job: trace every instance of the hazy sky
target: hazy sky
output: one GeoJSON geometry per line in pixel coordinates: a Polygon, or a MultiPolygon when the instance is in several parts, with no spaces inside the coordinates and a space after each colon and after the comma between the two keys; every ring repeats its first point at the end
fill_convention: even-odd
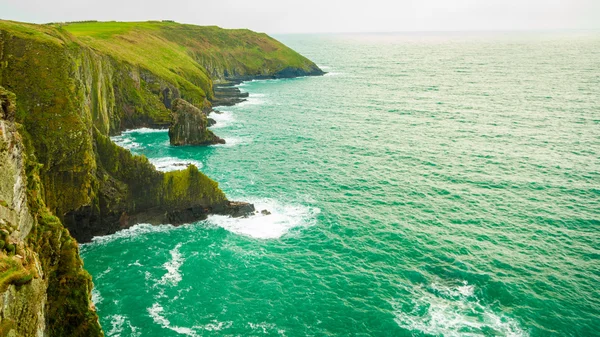
{"type": "Polygon", "coordinates": [[[180,22],[204,25],[216,25],[228,28],[246,28],[269,33],[305,32],[365,32],[498,30],[600,29],[600,0],[360,0],[307,0],[295,1],[273,0],[108,0],[101,1],[84,0],[0,0],[0,18],[38,23],[83,20],[108,20],[131,21],[168,19],[180,22]]]}

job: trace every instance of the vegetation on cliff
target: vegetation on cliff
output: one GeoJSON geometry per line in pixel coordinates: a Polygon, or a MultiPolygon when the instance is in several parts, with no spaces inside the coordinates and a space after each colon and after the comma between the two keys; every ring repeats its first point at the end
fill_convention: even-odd
{"type": "Polygon", "coordinates": [[[102,336],[98,318],[92,306],[90,293],[93,285],[90,275],[84,270],[77,243],[57,217],[53,216],[46,206],[43,197],[43,189],[39,175],[41,166],[35,155],[31,137],[21,125],[15,123],[15,96],[0,86],[0,200],[0,242],[0,328],[0,335],[7,336],[102,336]]]}
{"type": "Polygon", "coordinates": [[[171,21],[153,21],[149,22],[88,22],[61,24],[54,24],[76,36],[87,44],[98,50],[106,52],[118,59],[139,65],[157,74],[183,82],[188,81],[197,85],[210,97],[212,93],[210,79],[222,79],[250,76],[278,77],[287,69],[302,71],[306,74],[318,74],[322,73],[314,63],[264,33],[258,33],[245,29],[224,29],[214,26],[200,26],[176,23],[171,21]]]}
{"type": "Polygon", "coordinates": [[[1,125],[13,125],[10,134],[18,140],[3,143],[6,155],[0,162],[21,163],[22,169],[1,170],[12,173],[10,183],[0,189],[0,216],[3,221],[0,236],[0,291],[7,289],[24,303],[31,302],[31,310],[13,309],[26,315],[36,322],[17,322],[12,318],[0,321],[0,331],[5,332],[27,325],[50,336],[102,336],[90,298],[91,278],[83,268],[75,238],[84,242],[96,235],[109,234],[138,222],[161,223],[180,223],[198,220],[210,213],[242,212],[248,205],[229,202],[217,184],[193,166],[179,172],[159,173],[146,158],[134,155],[114,144],[109,137],[127,128],[142,127],[165,127],[171,124],[173,102],[207,112],[214,97],[213,81],[250,78],[289,77],[323,73],[313,63],[268,36],[245,30],[225,30],[215,27],[200,27],[169,22],[125,23],[83,23],[38,25],[0,20],[0,83],[2,103],[1,125]],[[15,218],[16,197],[4,198],[3,194],[12,196],[11,188],[23,182],[27,208],[19,208],[19,226],[5,220],[15,218]],[[36,314],[41,310],[46,317],[42,322],[36,314]],[[19,104],[15,107],[15,94],[19,104]]]}

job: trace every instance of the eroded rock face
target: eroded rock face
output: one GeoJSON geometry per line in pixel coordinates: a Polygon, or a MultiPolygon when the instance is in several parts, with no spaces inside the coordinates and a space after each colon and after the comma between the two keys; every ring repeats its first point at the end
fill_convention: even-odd
{"type": "Polygon", "coordinates": [[[59,220],[49,212],[41,197],[42,193],[39,175],[40,165],[34,161],[36,156],[31,155],[17,124],[13,122],[16,101],[14,95],[0,86],[0,336],[28,337],[61,336],[83,336],[98,337],[103,336],[91,299],[92,280],[89,274],[83,270],[83,263],[79,257],[77,244],[59,220]]]}
{"type": "Polygon", "coordinates": [[[184,145],[200,145],[223,144],[226,142],[211,132],[208,128],[208,120],[206,115],[199,109],[186,101],[179,98],[173,101],[172,108],[172,113],[173,121],[169,131],[170,143],[175,146],[184,145]]]}
{"type": "Polygon", "coordinates": [[[253,215],[255,212],[255,207],[253,204],[245,202],[228,201],[228,202],[222,205],[221,208],[215,209],[215,213],[219,214],[226,215],[236,218],[241,217],[247,217],[253,215]]]}

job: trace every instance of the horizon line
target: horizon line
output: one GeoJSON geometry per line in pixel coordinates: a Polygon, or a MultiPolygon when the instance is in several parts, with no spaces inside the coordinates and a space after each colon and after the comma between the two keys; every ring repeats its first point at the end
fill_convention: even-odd
{"type": "Polygon", "coordinates": [[[67,24],[93,22],[104,23],[113,22],[132,23],[155,22],[169,22],[181,24],[211,27],[216,27],[224,29],[248,29],[260,33],[264,33],[276,35],[305,35],[328,34],[332,35],[341,34],[392,34],[425,33],[442,33],[446,34],[451,33],[525,33],[564,32],[600,32],[600,27],[592,28],[538,28],[516,29],[505,28],[491,29],[482,28],[472,29],[450,29],[446,30],[434,29],[413,30],[409,29],[403,30],[391,30],[387,31],[383,30],[347,31],[308,31],[304,32],[300,31],[276,32],[259,31],[246,27],[225,27],[214,24],[204,24],[184,22],[168,19],[129,20],[99,20],[93,19],[69,21],[53,21],[40,23],[6,19],[0,17],[0,20],[10,21],[22,23],[42,25],[61,24],[67,24]]]}

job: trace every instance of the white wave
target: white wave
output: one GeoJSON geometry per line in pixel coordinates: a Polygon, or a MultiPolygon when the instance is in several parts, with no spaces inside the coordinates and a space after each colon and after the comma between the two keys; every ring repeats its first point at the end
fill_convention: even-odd
{"type": "Polygon", "coordinates": [[[111,140],[117,145],[123,148],[131,150],[132,149],[140,148],[141,146],[142,145],[136,142],[124,135],[120,135],[122,136],[117,136],[111,137],[111,140]]]}
{"type": "Polygon", "coordinates": [[[162,265],[168,271],[161,279],[158,283],[162,285],[168,285],[176,286],[182,279],[180,271],[180,267],[183,265],[184,259],[179,250],[181,247],[181,243],[178,243],[170,252],[172,259],[162,265]]]}
{"type": "Polygon", "coordinates": [[[98,280],[99,279],[103,278],[104,276],[112,271],[112,269],[113,268],[109,267],[107,269],[99,273],[99,274],[94,278],[98,280]]]}
{"type": "Polygon", "coordinates": [[[103,299],[99,290],[95,287],[92,290],[92,303],[96,306],[101,303],[102,303],[103,299]]]}
{"type": "Polygon", "coordinates": [[[330,69],[332,68],[329,66],[322,65],[318,65],[319,68],[325,71],[325,70],[330,69]]]}
{"type": "Polygon", "coordinates": [[[403,288],[410,292],[413,299],[410,303],[400,303],[395,300],[390,302],[394,309],[395,321],[402,328],[430,335],[441,335],[450,337],[469,336],[480,336],[484,333],[492,332],[496,335],[511,337],[525,337],[529,334],[520,327],[517,321],[501,313],[494,312],[492,308],[481,303],[479,299],[475,296],[474,287],[464,282],[459,286],[451,286],[435,283],[427,287],[423,286],[411,287],[407,286],[403,288]]]}
{"type": "Polygon", "coordinates": [[[137,331],[137,327],[133,326],[129,321],[128,324],[128,325],[131,331],[130,337],[139,337],[141,336],[141,332],[139,331],[137,331]]]}
{"type": "Polygon", "coordinates": [[[265,103],[268,102],[264,99],[266,96],[265,94],[251,93],[250,92],[249,96],[246,101],[240,103],[236,105],[240,106],[255,105],[260,105],[265,103]]]}
{"type": "Polygon", "coordinates": [[[202,325],[194,326],[194,328],[209,331],[218,331],[229,328],[234,324],[230,321],[226,322],[220,322],[216,320],[214,320],[209,323],[202,325]]]}
{"type": "Polygon", "coordinates": [[[333,72],[328,72],[323,76],[339,76],[344,74],[345,73],[333,72]]]}
{"type": "Polygon", "coordinates": [[[264,215],[260,213],[246,218],[234,218],[226,216],[215,215],[209,216],[208,221],[210,223],[234,233],[261,239],[275,239],[281,237],[293,228],[309,226],[316,222],[316,215],[320,213],[320,209],[297,204],[284,204],[271,199],[260,199],[248,201],[254,204],[257,211],[267,210],[272,213],[269,215],[264,215]]]}
{"type": "Polygon", "coordinates": [[[235,119],[233,113],[229,111],[220,111],[222,112],[218,114],[216,113],[212,113],[208,116],[216,121],[216,124],[210,127],[213,129],[216,128],[221,128],[230,125],[235,119]]]}
{"type": "Polygon", "coordinates": [[[125,321],[126,317],[119,315],[111,315],[113,316],[109,316],[111,325],[111,330],[107,333],[107,337],[120,337],[123,330],[123,325],[125,321]]]}
{"type": "Polygon", "coordinates": [[[258,80],[250,80],[248,81],[244,81],[236,85],[238,87],[243,87],[248,85],[249,83],[257,81],[258,80]]]}
{"type": "Polygon", "coordinates": [[[168,132],[168,129],[157,129],[142,127],[144,128],[130,129],[126,130],[122,132],[122,134],[139,133],[137,134],[157,133],[164,133],[168,132]]]}
{"type": "Polygon", "coordinates": [[[230,147],[233,147],[241,144],[245,144],[249,142],[244,139],[236,137],[226,137],[224,138],[226,142],[225,144],[219,144],[214,146],[230,147]]]}
{"type": "Polygon", "coordinates": [[[193,337],[198,336],[196,332],[191,328],[172,326],[169,320],[162,315],[164,311],[163,307],[159,303],[154,303],[152,307],[147,309],[150,316],[156,324],[158,324],[167,329],[169,329],[182,335],[193,336],[193,337]]]}
{"type": "Polygon", "coordinates": [[[134,263],[130,263],[129,262],[128,267],[135,266],[140,266],[138,267],[144,266],[138,261],[140,260],[136,260],[134,263]]]}
{"type": "Polygon", "coordinates": [[[111,235],[99,236],[92,238],[92,243],[81,244],[83,246],[93,244],[104,244],[109,243],[118,239],[129,239],[133,238],[150,233],[164,233],[172,230],[178,228],[168,224],[157,226],[149,224],[138,224],[131,227],[117,232],[111,235]]]}
{"type": "Polygon", "coordinates": [[[276,331],[278,335],[285,335],[285,331],[281,329],[278,329],[276,325],[271,323],[261,322],[263,323],[256,323],[248,322],[249,327],[254,330],[258,330],[263,334],[271,334],[276,331]]]}
{"type": "Polygon", "coordinates": [[[191,159],[182,159],[171,157],[161,157],[159,158],[149,158],[149,161],[155,166],[158,171],[166,172],[186,169],[190,164],[194,165],[198,168],[202,168],[203,164],[199,161],[191,159]]]}

